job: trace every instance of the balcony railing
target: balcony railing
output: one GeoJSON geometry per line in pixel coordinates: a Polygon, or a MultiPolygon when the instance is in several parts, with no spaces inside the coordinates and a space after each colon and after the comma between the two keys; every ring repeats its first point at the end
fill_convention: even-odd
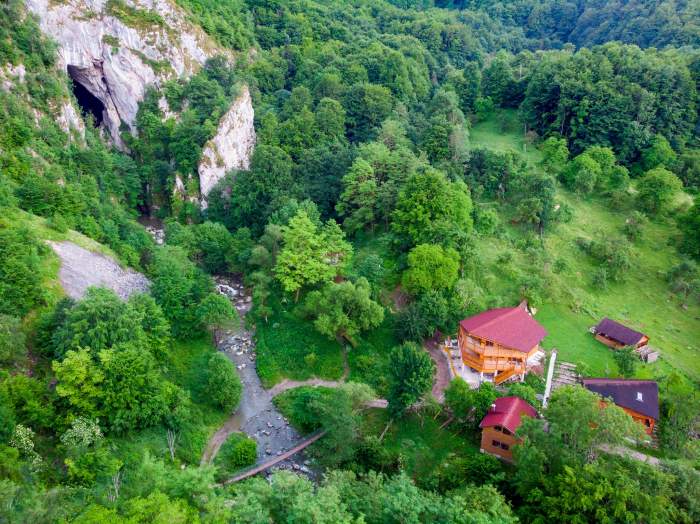
{"type": "Polygon", "coordinates": [[[463,341],[459,344],[463,349],[487,357],[507,357],[517,353],[515,350],[509,349],[496,345],[481,345],[478,343],[472,343],[467,341],[463,341]]]}
{"type": "Polygon", "coordinates": [[[463,361],[466,365],[481,372],[491,372],[511,370],[515,370],[518,372],[525,372],[525,367],[524,363],[515,362],[503,359],[483,358],[477,354],[462,350],[461,353],[463,361]]]}

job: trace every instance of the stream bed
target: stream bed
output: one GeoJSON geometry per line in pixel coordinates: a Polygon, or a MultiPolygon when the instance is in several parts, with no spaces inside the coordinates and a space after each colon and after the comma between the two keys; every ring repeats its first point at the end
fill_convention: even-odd
{"type": "MultiPolygon", "coordinates": [[[[241,327],[236,330],[222,330],[216,333],[216,346],[235,364],[243,386],[241,401],[238,410],[225,424],[226,431],[216,432],[221,442],[215,443],[216,451],[230,433],[241,431],[257,441],[258,447],[257,463],[259,464],[280,455],[300,442],[303,438],[289,423],[287,419],[276,409],[269,391],[264,389],[256,370],[256,357],[253,333],[243,327],[243,320],[251,305],[251,298],[240,281],[229,278],[215,277],[218,291],[232,302],[241,317],[241,327]]],[[[286,469],[313,475],[303,452],[301,452],[278,464],[268,472],[278,469],[286,469]]]]}

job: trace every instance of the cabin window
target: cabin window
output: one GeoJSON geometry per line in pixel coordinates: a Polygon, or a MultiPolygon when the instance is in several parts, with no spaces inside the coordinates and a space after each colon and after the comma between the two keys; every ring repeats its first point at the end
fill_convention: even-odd
{"type": "Polygon", "coordinates": [[[496,440],[492,440],[492,446],[497,448],[501,447],[501,443],[500,442],[496,440]]]}
{"type": "Polygon", "coordinates": [[[491,347],[493,346],[493,342],[487,340],[485,343],[485,344],[487,347],[491,347]]]}
{"type": "Polygon", "coordinates": [[[508,451],[507,450],[509,449],[509,445],[504,443],[501,443],[500,445],[501,449],[508,451]]]}
{"type": "Polygon", "coordinates": [[[651,423],[650,419],[645,419],[645,424],[647,427],[651,427],[651,423]]]}
{"type": "Polygon", "coordinates": [[[506,435],[510,435],[512,434],[507,428],[503,427],[502,426],[501,431],[506,435]]]}
{"type": "Polygon", "coordinates": [[[494,430],[500,432],[502,431],[502,427],[498,425],[496,425],[495,427],[494,425],[494,430]]]}

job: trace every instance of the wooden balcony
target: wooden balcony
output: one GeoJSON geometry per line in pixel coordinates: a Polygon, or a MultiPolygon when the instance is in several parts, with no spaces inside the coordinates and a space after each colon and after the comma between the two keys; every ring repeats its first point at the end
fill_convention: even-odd
{"type": "Polygon", "coordinates": [[[499,371],[505,371],[514,370],[517,372],[525,372],[525,362],[516,362],[501,358],[487,358],[481,355],[463,350],[461,352],[462,359],[464,364],[480,372],[491,373],[499,371]]]}
{"type": "Polygon", "coordinates": [[[460,347],[465,350],[486,357],[494,357],[505,358],[522,355],[522,353],[516,350],[509,349],[496,345],[488,345],[486,344],[482,345],[477,342],[475,343],[468,342],[465,338],[460,341],[460,347]]]}

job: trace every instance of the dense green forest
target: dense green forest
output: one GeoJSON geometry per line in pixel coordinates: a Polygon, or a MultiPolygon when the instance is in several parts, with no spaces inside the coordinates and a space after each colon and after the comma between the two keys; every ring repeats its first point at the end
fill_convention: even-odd
{"type": "MultiPolygon", "coordinates": [[[[0,522],[338,523],[699,522],[700,514],[700,6],[696,1],[517,0],[513,1],[351,0],[173,0],[222,50],[192,75],[152,85],[140,102],[133,132],[122,126],[124,147],[116,149],[86,111],[83,130],[61,126],[61,108],[78,102],[58,50],[20,0],[0,5],[0,110],[0,522]],[[443,402],[433,397],[435,362],[426,350],[435,333],[455,335],[460,320],[489,308],[514,306],[525,298],[548,333],[541,346],[576,366],[581,376],[653,379],[659,384],[660,414],[652,443],[625,412],[578,385],[558,388],[543,408],[544,376],[530,372],[524,381],[470,388],[460,378],[442,386],[443,402]],[[299,435],[325,435],[306,450],[305,475],[286,470],[236,483],[223,483],[244,467],[268,458],[251,433],[232,432],[214,458],[204,459],[218,430],[226,428],[250,385],[221,343],[223,333],[240,335],[253,331],[255,373],[266,389],[302,382],[274,396],[274,407],[299,435]],[[197,172],[205,145],[216,134],[219,121],[245,86],[252,94],[257,138],[249,169],[229,171],[200,206],[197,172]],[[63,241],[103,255],[146,275],[151,292],[123,298],[106,288],[90,288],[81,299],[70,298],[60,284],[60,261],[51,246],[63,241]],[[498,396],[523,397],[544,416],[524,419],[512,465],[480,451],[480,422],[498,396]],[[646,332],[661,358],[644,364],[629,350],[614,352],[591,337],[589,328],[607,315],[646,332]],[[243,319],[218,283],[243,282],[251,305],[243,319]],[[140,222],[163,224],[165,243],[158,243],[140,222]],[[651,464],[614,451],[627,448],[655,459],[651,464]]],[[[106,8],[128,26],[168,23],[136,2],[109,0],[106,8]]]]}

